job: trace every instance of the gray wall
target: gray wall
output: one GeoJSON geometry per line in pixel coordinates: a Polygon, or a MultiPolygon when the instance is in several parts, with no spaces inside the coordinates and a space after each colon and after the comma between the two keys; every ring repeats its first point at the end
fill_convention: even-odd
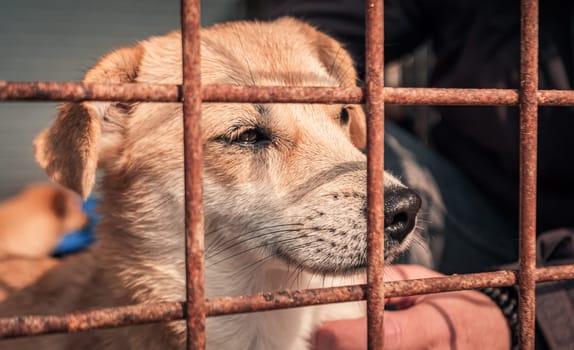
{"type": "MultiPolygon", "coordinates": [[[[114,48],[129,44],[155,34],[161,34],[180,27],[179,0],[101,0],[95,1],[79,0],[0,0],[0,80],[17,81],[79,81],[86,70],[102,55],[114,48]]],[[[53,118],[56,104],[43,102],[23,103],[0,103],[0,199],[11,195],[30,182],[46,180],[46,176],[35,163],[32,154],[32,140],[37,133],[48,125],[53,118]]],[[[220,21],[239,18],[245,15],[245,6],[241,0],[203,0],[202,5],[203,25],[220,21]]]]}

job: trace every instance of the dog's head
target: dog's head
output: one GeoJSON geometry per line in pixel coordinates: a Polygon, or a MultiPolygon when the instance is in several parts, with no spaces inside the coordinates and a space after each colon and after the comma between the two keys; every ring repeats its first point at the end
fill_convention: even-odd
{"type": "MultiPolygon", "coordinates": [[[[366,267],[366,158],[359,150],[365,146],[365,118],[360,105],[203,103],[202,123],[204,159],[204,195],[208,267],[232,258],[256,262],[271,256],[311,271],[332,274],[356,271],[366,267]]],[[[104,221],[100,239],[125,242],[123,255],[155,256],[165,264],[174,263],[183,281],[183,179],[182,106],[177,103],[130,103],[84,102],[62,104],[53,126],[38,136],[35,145],[37,160],[52,178],[85,196],[91,192],[98,166],[103,170],[102,187],[104,221]]],[[[338,42],[309,26],[293,19],[282,19],[269,23],[240,22],[214,26],[203,30],[201,37],[202,84],[277,85],[348,87],[356,85],[356,74],[350,57],[338,42]]],[[[179,33],[171,33],[108,54],[87,73],[85,82],[121,83],[138,82],[181,84],[181,39],[179,33]]],[[[393,176],[385,174],[386,257],[390,258],[403,250],[421,202],[393,176]]]]}

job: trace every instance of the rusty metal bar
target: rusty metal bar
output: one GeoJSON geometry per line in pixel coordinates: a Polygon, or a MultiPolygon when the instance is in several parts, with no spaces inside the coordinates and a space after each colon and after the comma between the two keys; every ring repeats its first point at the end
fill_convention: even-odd
{"type": "Polygon", "coordinates": [[[383,348],[384,281],[384,189],[383,185],[384,165],[384,48],[384,0],[369,0],[365,2],[366,24],[366,52],[365,73],[366,85],[365,94],[367,118],[367,198],[368,202],[367,249],[368,258],[367,277],[367,320],[368,348],[372,350],[383,348]]]}
{"type": "MultiPolygon", "coordinates": [[[[93,329],[109,328],[164,321],[180,320],[184,318],[185,303],[174,302],[169,303],[143,304],[72,313],[55,316],[21,316],[0,318],[0,339],[64,332],[78,332],[93,329]]],[[[213,316],[251,312],[343,302],[365,300],[367,292],[366,284],[351,286],[293,291],[288,290],[236,297],[222,297],[206,300],[206,315],[213,316]]],[[[487,287],[508,286],[516,283],[517,271],[496,271],[490,272],[413,280],[386,282],[384,286],[386,297],[393,297],[473,289],[487,287]]],[[[537,282],[553,281],[565,279],[574,279],[574,265],[537,268],[535,275],[537,282]]]]}
{"type": "Polygon", "coordinates": [[[520,120],[520,161],[519,200],[519,272],[518,277],[519,299],[519,332],[518,336],[521,349],[534,349],[535,329],[535,281],[536,259],[536,196],[537,174],[537,144],[538,112],[537,96],[538,84],[538,0],[521,0],[521,17],[520,90],[519,94],[520,120]]]}
{"type": "Polygon", "coordinates": [[[95,329],[99,329],[121,327],[130,325],[150,323],[163,321],[180,320],[184,318],[185,303],[174,302],[172,303],[138,304],[138,305],[105,308],[82,312],[76,312],[59,315],[37,316],[20,316],[0,318],[0,340],[11,338],[64,332],[71,333],[95,329]]]}
{"type": "Polygon", "coordinates": [[[574,90],[537,90],[538,104],[542,106],[557,106],[574,105],[574,90]]]}
{"type": "MultiPolygon", "coordinates": [[[[68,82],[12,82],[0,81],[0,101],[57,101],[110,100],[132,102],[138,101],[155,102],[182,102],[182,86],[171,84],[128,83],[124,84],[111,84],[68,82]]],[[[202,102],[305,103],[364,103],[364,90],[357,87],[338,88],[332,87],[238,86],[234,85],[213,84],[202,87],[202,102]]],[[[461,89],[439,88],[406,88],[384,87],[385,104],[426,105],[518,105],[518,90],[508,89],[461,89]]],[[[574,105],[574,90],[541,90],[537,92],[539,105],[547,106],[574,105]]]]}
{"type": "Polygon", "coordinates": [[[425,105],[516,105],[518,102],[518,91],[509,89],[456,89],[434,88],[396,88],[386,87],[384,93],[386,104],[425,105]]]}
{"type": "Polygon", "coordinates": [[[366,296],[366,285],[354,285],[350,286],[315,289],[297,290],[287,290],[275,292],[260,293],[255,295],[232,297],[221,297],[212,299],[207,301],[207,312],[209,316],[217,316],[226,315],[232,313],[247,313],[273,310],[297,307],[335,303],[364,300],[366,296]]]}
{"type": "Polygon", "coordinates": [[[186,303],[187,349],[205,349],[206,341],[205,329],[206,319],[204,284],[204,235],[203,186],[202,174],[203,170],[203,149],[201,129],[201,76],[200,53],[200,0],[181,0],[183,84],[183,122],[185,200],[186,291],[186,303]]]}
{"type": "Polygon", "coordinates": [[[181,85],[152,84],[144,83],[108,84],[94,83],[68,82],[12,82],[0,81],[0,101],[80,101],[89,100],[135,102],[137,101],[156,102],[178,102],[182,100],[182,96],[181,85]]]}
{"type": "Polygon", "coordinates": [[[225,100],[236,102],[245,102],[262,103],[266,102],[281,103],[362,103],[363,99],[363,89],[356,87],[296,87],[274,86],[246,86],[224,85],[207,85],[203,91],[203,98],[204,102],[216,102],[225,100]]]}

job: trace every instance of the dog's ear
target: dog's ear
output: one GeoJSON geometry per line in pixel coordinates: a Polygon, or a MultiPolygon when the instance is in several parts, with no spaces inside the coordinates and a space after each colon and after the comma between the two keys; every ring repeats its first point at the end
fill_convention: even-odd
{"type": "Polygon", "coordinates": [[[358,105],[354,105],[347,107],[349,115],[350,137],[352,142],[357,148],[363,150],[366,146],[366,119],[364,111],[362,106],[358,105]]]}
{"type": "MultiPolygon", "coordinates": [[[[328,36],[315,30],[316,35],[315,43],[317,44],[319,58],[325,67],[329,70],[329,74],[341,82],[341,87],[354,87],[357,83],[357,75],[352,58],[339,42],[328,36]]],[[[365,115],[363,109],[359,104],[354,106],[348,106],[351,142],[358,148],[363,149],[366,145],[366,124],[365,115]]]]}
{"type": "MultiPolygon", "coordinates": [[[[286,17],[277,21],[283,21],[289,26],[297,25],[300,29],[311,41],[312,46],[316,49],[316,54],[323,65],[328,71],[330,75],[340,82],[340,87],[352,87],[357,86],[357,73],[352,58],[340,43],[326,34],[322,33],[311,26],[295,19],[286,17]]],[[[357,148],[362,149],[366,146],[366,123],[364,111],[360,105],[347,107],[350,118],[350,130],[351,140],[357,148]]]]}
{"type": "MultiPolygon", "coordinates": [[[[87,198],[94,184],[99,157],[111,143],[116,140],[121,133],[126,113],[125,104],[109,102],[82,102],[80,103],[64,103],[59,106],[56,119],[52,126],[40,133],[34,141],[34,151],[36,159],[40,165],[53,180],[87,198]]],[[[108,83],[123,83],[132,82],[136,79],[143,51],[142,46],[136,46],[115,51],[107,55],[88,71],[83,81],[87,82],[108,83]]]]}

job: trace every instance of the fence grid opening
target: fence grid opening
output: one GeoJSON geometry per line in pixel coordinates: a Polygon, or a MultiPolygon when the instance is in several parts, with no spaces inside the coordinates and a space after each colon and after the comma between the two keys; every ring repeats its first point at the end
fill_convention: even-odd
{"type": "Polygon", "coordinates": [[[205,317],[352,301],[367,300],[369,349],[383,348],[383,326],[384,298],[421,294],[517,285],[519,290],[519,344],[522,349],[534,349],[535,285],[539,282],[574,279],[574,265],[535,268],[536,208],[537,116],[538,106],[574,106],[574,91],[538,90],[538,0],[521,0],[521,84],[519,89],[471,89],[393,88],[384,86],[384,37],[384,0],[367,0],[365,5],[366,17],[366,89],[350,88],[210,85],[202,86],[200,72],[200,0],[181,0],[181,11],[183,66],[183,81],[182,85],[158,84],[108,84],[65,82],[0,82],[0,101],[75,101],[182,102],[184,133],[185,210],[187,298],[182,302],[135,305],[48,316],[21,316],[0,318],[0,339],[55,333],[72,332],[173,320],[186,320],[188,335],[187,349],[205,349],[205,317]],[[365,103],[367,112],[368,176],[368,279],[366,285],[260,293],[247,296],[204,299],[204,232],[202,190],[201,102],[348,103],[365,103]],[[383,281],[384,247],[383,192],[384,104],[429,105],[493,105],[520,106],[519,269],[515,272],[506,270],[414,280],[387,282],[383,281]]]}

